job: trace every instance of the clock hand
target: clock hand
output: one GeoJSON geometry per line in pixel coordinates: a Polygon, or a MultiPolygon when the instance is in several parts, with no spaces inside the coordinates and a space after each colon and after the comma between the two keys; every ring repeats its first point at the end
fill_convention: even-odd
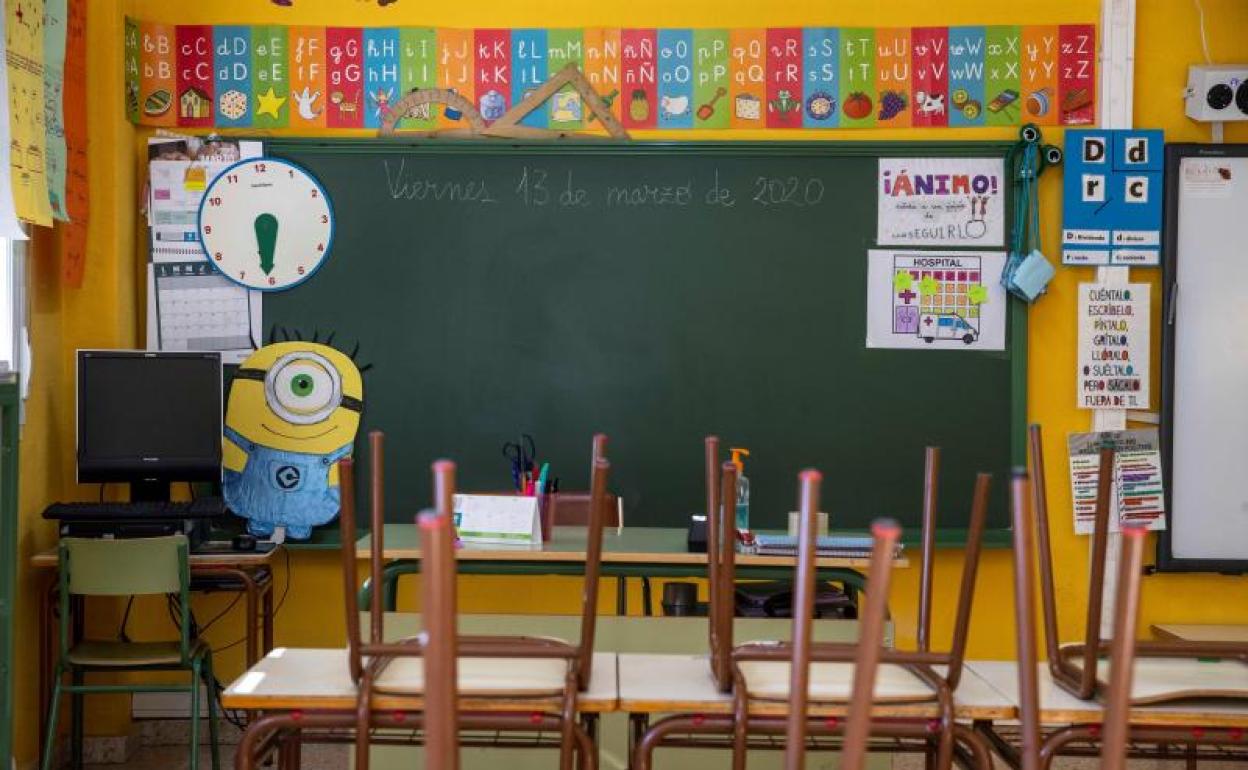
{"type": "Polygon", "coordinates": [[[258,246],[260,268],[267,276],[274,270],[274,260],[276,241],[278,229],[278,219],[270,213],[264,213],[257,216],[254,221],[254,228],[258,246]]]}

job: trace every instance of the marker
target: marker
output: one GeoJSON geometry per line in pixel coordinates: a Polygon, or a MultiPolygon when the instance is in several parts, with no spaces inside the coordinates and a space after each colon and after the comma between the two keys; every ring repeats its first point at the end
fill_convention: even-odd
{"type": "Polygon", "coordinates": [[[549,463],[542,463],[536,490],[538,495],[546,494],[547,489],[547,483],[549,468],[549,463]]]}

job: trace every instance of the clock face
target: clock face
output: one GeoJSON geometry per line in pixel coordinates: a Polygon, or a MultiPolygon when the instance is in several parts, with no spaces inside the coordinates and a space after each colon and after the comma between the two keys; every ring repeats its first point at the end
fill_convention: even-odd
{"type": "Polygon", "coordinates": [[[262,157],[241,161],[225,169],[208,186],[199,208],[198,229],[202,246],[210,262],[227,278],[248,288],[266,291],[277,291],[290,288],[309,278],[330,254],[334,231],[334,218],[331,203],[322,186],[303,168],[284,160],[262,157]]]}

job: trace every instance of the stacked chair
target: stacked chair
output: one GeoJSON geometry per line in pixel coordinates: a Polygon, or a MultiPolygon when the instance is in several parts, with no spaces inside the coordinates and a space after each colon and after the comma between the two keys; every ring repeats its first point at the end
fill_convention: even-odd
{"type": "MultiPolygon", "coordinates": [[[[1015,600],[1017,611],[1017,646],[1020,724],[1018,764],[1022,770],[1042,770],[1052,762],[1054,746],[1042,742],[1039,697],[1039,674],[1036,649],[1033,520],[1029,506],[1035,496],[1028,477],[1020,471],[1011,481],[1011,504],[1013,531],[1015,600]]],[[[1113,636],[1109,649],[1110,671],[1106,691],[1107,702],[1101,728],[1101,770],[1125,770],[1130,729],[1131,692],[1136,645],[1134,634],[1139,612],[1141,567],[1147,531],[1143,526],[1131,526],[1123,528],[1123,551],[1116,589],[1113,636]]]]}
{"type": "MultiPolygon", "coordinates": [[[[446,629],[455,627],[454,552],[445,553],[450,537],[441,530],[448,525],[454,491],[454,463],[443,462],[434,465],[437,516],[422,522],[422,533],[434,535],[422,548],[442,548],[432,556],[441,574],[425,578],[425,610],[432,613],[424,634],[412,639],[386,641],[380,591],[371,592],[369,636],[360,629],[357,562],[353,539],[355,525],[353,468],[349,459],[342,462],[342,549],[350,673],[359,690],[355,719],[356,768],[368,770],[372,729],[380,727],[401,728],[426,727],[428,750],[447,757],[458,743],[473,744],[474,738],[458,739],[459,730],[530,736],[526,741],[511,741],[505,745],[544,745],[533,737],[558,734],[559,769],[596,768],[596,749],[587,731],[578,722],[577,695],[588,686],[591,674],[602,545],[602,524],[610,464],[605,458],[605,437],[595,437],[589,534],[583,596],[581,636],[578,644],[547,638],[512,636],[465,636],[446,641],[446,629]],[[436,709],[443,711],[448,697],[471,710],[448,722],[440,712],[436,726],[425,721],[436,709]],[[411,699],[411,708],[378,710],[373,705],[375,697],[411,699]],[[450,669],[426,665],[425,657],[431,654],[456,661],[450,669]],[[441,643],[430,644],[434,630],[441,629],[441,643]]],[[[369,556],[373,585],[381,585],[384,508],[382,485],[384,471],[383,438],[380,432],[370,433],[372,546],[369,556]]],[[[496,738],[488,738],[483,745],[500,745],[496,738]]]]}
{"type": "MultiPolygon", "coordinates": [[[[809,668],[805,677],[808,693],[800,711],[810,735],[838,735],[843,729],[839,720],[808,714],[808,702],[824,711],[842,707],[852,699],[854,665],[862,645],[825,643],[811,644],[804,662],[798,663],[799,630],[806,635],[810,627],[796,628],[802,613],[795,608],[795,635],[791,642],[759,642],[733,646],[736,467],[730,462],[720,467],[718,438],[711,436],[705,442],[708,523],[709,635],[711,674],[721,691],[732,694],[734,712],[725,718],[691,714],[669,716],[649,727],[637,746],[634,768],[649,770],[653,751],[670,735],[727,735],[731,740],[733,770],[744,770],[750,734],[784,735],[794,714],[793,703],[796,669],[809,668]],[[777,703],[790,703],[788,718],[771,716],[777,703]]],[[[937,769],[952,765],[955,741],[961,743],[980,767],[988,767],[990,760],[983,739],[956,722],[952,693],[960,680],[991,478],[990,474],[980,473],[976,481],[953,639],[949,652],[930,651],[931,591],[940,453],[935,447],[927,449],[924,482],[919,647],[916,651],[882,650],[872,702],[931,707],[932,718],[880,721],[870,727],[873,735],[921,743],[937,769]]],[[[810,578],[813,582],[814,561],[812,556],[810,578]]],[[[868,586],[868,607],[873,587],[868,586]]]]}

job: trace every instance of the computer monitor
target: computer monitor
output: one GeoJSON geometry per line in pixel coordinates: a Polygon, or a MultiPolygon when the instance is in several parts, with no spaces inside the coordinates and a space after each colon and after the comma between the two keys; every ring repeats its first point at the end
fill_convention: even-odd
{"type": "Polygon", "coordinates": [[[129,482],[132,500],[168,500],[170,481],[217,481],[221,480],[223,393],[221,356],[217,353],[180,353],[112,350],[79,350],[77,365],[77,476],[80,483],[129,482]]]}

